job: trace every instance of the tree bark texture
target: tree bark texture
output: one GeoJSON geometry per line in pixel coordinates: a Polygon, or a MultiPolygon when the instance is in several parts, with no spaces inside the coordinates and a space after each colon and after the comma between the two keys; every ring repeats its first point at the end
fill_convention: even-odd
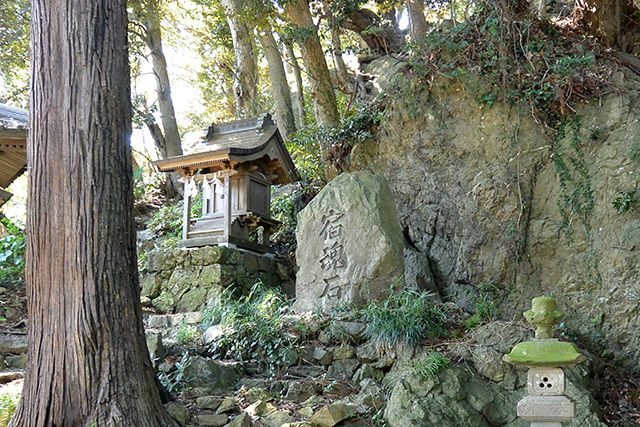
{"type": "Polygon", "coordinates": [[[346,29],[356,32],[361,37],[373,54],[380,55],[386,55],[399,52],[405,47],[405,41],[401,34],[397,31],[393,22],[386,22],[375,13],[368,9],[359,9],[347,14],[342,26],[346,29]]]}
{"type": "Polygon", "coordinates": [[[305,105],[303,84],[301,68],[298,60],[295,54],[293,43],[290,40],[284,39],[284,43],[288,58],[294,75],[295,83],[295,91],[292,95],[294,114],[296,121],[297,128],[302,128],[305,124],[305,105]]]}
{"type": "Polygon", "coordinates": [[[430,27],[430,26],[426,20],[424,13],[424,0],[407,0],[406,2],[409,19],[411,40],[415,42],[415,41],[425,37],[430,27]]]}
{"type": "Polygon", "coordinates": [[[127,40],[126,0],[104,0],[97,2],[78,0],[34,0],[32,12],[32,61],[28,162],[30,166],[27,229],[28,241],[26,274],[29,321],[29,357],[21,401],[10,425],[25,427],[125,426],[152,427],[177,425],[163,409],[145,341],[137,275],[133,203],[132,155],[129,143],[131,116],[127,40]]]}
{"type": "Polygon", "coordinates": [[[291,91],[287,79],[282,56],[272,31],[258,31],[257,34],[267,60],[271,82],[271,86],[273,94],[278,127],[284,139],[289,140],[296,131],[296,127],[292,104],[291,91]]]}
{"type": "Polygon", "coordinates": [[[300,35],[298,42],[301,48],[303,60],[310,79],[311,93],[314,103],[314,109],[318,125],[336,124],[339,122],[339,117],[336,98],[331,77],[321,43],[309,9],[308,0],[293,0],[286,3],[285,8],[291,22],[300,35]]]}
{"type": "Polygon", "coordinates": [[[257,87],[258,77],[256,62],[254,56],[254,47],[253,30],[244,18],[243,9],[243,0],[221,0],[231,32],[236,62],[235,61],[234,93],[236,101],[236,114],[244,118],[253,117],[257,116],[260,112],[257,87]]]}

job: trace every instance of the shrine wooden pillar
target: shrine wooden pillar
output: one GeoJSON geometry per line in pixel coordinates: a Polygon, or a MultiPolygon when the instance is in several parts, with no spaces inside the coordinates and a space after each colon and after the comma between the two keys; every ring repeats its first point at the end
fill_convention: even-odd
{"type": "Polygon", "coordinates": [[[186,240],[187,239],[191,224],[190,216],[191,214],[191,180],[186,178],[184,185],[184,199],[183,222],[183,229],[182,238],[186,240]]]}
{"type": "Polygon", "coordinates": [[[225,171],[224,176],[224,205],[223,232],[224,238],[228,243],[231,233],[232,211],[232,180],[231,171],[225,171]]]}

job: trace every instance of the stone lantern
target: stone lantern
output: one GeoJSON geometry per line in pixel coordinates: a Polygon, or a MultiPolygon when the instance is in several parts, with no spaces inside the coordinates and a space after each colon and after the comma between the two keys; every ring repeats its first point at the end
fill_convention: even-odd
{"type": "Polygon", "coordinates": [[[528,367],[528,395],[518,402],[517,415],[525,420],[530,421],[532,427],[561,427],[561,423],[569,421],[575,416],[575,403],[565,396],[565,374],[562,368],[582,363],[587,360],[580,352],[575,344],[554,339],[552,327],[560,322],[564,314],[557,311],[556,299],[550,297],[537,297],[532,300],[532,309],[524,313],[526,320],[537,328],[534,340],[517,344],[509,354],[504,356],[504,361],[513,365],[522,365],[528,367]]]}

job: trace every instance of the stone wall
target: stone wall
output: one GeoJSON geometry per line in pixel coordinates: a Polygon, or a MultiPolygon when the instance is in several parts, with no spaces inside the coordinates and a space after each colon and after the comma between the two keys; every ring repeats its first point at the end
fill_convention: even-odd
{"type": "Polygon", "coordinates": [[[149,304],[168,313],[197,311],[203,308],[209,299],[221,293],[225,288],[232,286],[237,293],[245,294],[259,281],[269,287],[280,287],[289,295],[294,291],[288,268],[271,256],[255,254],[240,250],[223,247],[203,247],[192,249],[180,249],[152,252],[148,254],[147,269],[141,280],[143,303],[149,304]]]}

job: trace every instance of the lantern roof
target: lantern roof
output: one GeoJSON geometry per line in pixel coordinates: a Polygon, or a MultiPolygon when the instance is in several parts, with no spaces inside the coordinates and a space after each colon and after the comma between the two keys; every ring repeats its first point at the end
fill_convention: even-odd
{"type": "Polygon", "coordinates": [[[279,131],[270,114],[265,114],[258,117],[220,124],[212,124],[208,129],[202,140],[191,153],[185,155],[171,157],[153,162],[160,172],[180,171],[189,176],[205,171],[208,173],[236,167],[240,164],[247,163],[253,163],[261,166],[274,174],[273,184],[285,184],[294,182],[300,179],[290,155],[285,146],[279,131]]]}

